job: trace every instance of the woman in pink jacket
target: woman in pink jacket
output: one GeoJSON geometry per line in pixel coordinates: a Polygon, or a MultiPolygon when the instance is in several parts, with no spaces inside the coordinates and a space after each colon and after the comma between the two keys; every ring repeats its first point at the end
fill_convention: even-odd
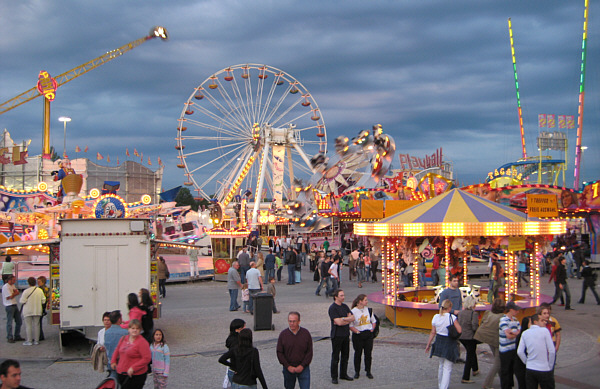
{"type": "Polygon", "coordinates": [[[142,389],[147,378],[148,366],[151,360],[151,355],[149,343],[141,335],[142,328],[140,320],[133,319],[129,321],[128,330],[128,335],[122,337],[119,342],[112,356],[111,365],[112,369],[117,371],[118,375],[118,381],[122,389],[142,389]]]}
{"type": "Polygon", "coordinates": [[[135,293],[129,293],[128,296],[128,303],[127,303],[129,310],[129,320],[122,323],[121,327],[128,330],[130,321],[134,320],[138,320],[142,323],[142,317],[147,313],[140,308],[138,297],[135,293]]]}

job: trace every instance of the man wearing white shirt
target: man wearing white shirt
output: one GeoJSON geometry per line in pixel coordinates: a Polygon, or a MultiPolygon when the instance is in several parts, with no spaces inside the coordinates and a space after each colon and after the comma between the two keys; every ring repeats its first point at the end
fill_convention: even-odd
{"type": "Polygon", "coordinates": [[[555,383],[553,373],[553,369],[555,358],[555,348],[549,333],[540,319],[539,315],[535,314],[531,318],[532,324],[530,328],[522,333],[517,353],[520,358],[526,365],[526,378],[527,388],[538,388],[538,384],[541,389],[555,389],[555,383]]]}
{"type": "Polygon", "coordinates": [[[7,336],[7,341],[12,344],[16,341],[24,340],[20,334],[22,323],[21,316],[17,304],[17,297],[20,293],[14,285],[17,279],[11,274],[6,278],[6,282],[2,288],[2,298],[6,313],[6,318],[7,322],[6,326],[7,336]],[[16,326],[13,337],[12,323],[14,321],[16,326]]]}

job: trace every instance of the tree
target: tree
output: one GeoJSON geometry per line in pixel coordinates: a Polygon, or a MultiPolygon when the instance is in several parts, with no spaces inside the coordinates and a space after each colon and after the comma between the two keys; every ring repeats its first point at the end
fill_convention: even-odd
{"type": "Polygon", "coordinates": [[[192,210],[197,211],[198,211],[198,208],[199,204],[194,198],[188,188],[182,187],[175,198],[176,206],[190,206],[192,210]]]}

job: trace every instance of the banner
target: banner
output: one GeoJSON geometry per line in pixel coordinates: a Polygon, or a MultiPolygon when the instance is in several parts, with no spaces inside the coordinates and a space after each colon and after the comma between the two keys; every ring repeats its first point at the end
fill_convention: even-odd
{"type": "Polygon", "coordinates": [[[281,145],[273,145],[273,191],[274,189],[273,198],[276,203],[277,207],[282,207],[283,191],[284,165],[285,151],[285,147],[281,145]]]}
{"type": "Polygon", "coordinates": [[[521,251],[526,250],[526,245],[525,238],[523,237],[508,237],[508,251],[521,251]]]}
{"type": "Polygon", "coordinates": [[[546,115],[544,114],[539,114],[538,117],[538,125],[541,129],[542,128],[546,127],[546,115]]]}
{"type": "Polygon", "coordinates": [[[382,219],[384,211],[384,200],[368,200],[366,199],[362,201],[361,208],[361,218],[366,219],[382,219]]]}
{"type": "Polygon", "coordinates": [[[563,129],[566,128],[566,116],[564,115],[558,115],[558,127],[559,129],[563,129]]]}
{"type": "Polygon", "coordinates": [[[557,196],[553,194],[526,194],[527,204],[527,209],[529,217],[558,217],[558,213],[557,196]]]}
{"type": "Polygon", "coordinates": [[[546,115],[547,119],[547,127],[550,128],[555,128],[556,123],[555,122],[555,115],[553,114],[548,114],[546,115]]]}
{"type": "Polygon", "coordinates": [[[574,115],[568,115],[567,117],[566,115],[567,124],[567,128],[569,129],[573,129],[575,128],[575,124],[574,115]]]}

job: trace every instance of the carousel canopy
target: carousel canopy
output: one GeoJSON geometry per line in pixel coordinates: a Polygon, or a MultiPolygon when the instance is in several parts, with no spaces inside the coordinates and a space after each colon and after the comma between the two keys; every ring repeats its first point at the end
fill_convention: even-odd
{"type": "Polygon", "coordinates": [[[510,236],[533,235],[547,235],[562,234],[566,232],[566,222],[558,221],[546,221],[535,218],[529,218],[524,214],[510,208],[457,189],[453,189],[448,192],[412,207],[400,213],[373,223],[354,223],[354,233],[358,235],[375,236],[510,236]]]}

